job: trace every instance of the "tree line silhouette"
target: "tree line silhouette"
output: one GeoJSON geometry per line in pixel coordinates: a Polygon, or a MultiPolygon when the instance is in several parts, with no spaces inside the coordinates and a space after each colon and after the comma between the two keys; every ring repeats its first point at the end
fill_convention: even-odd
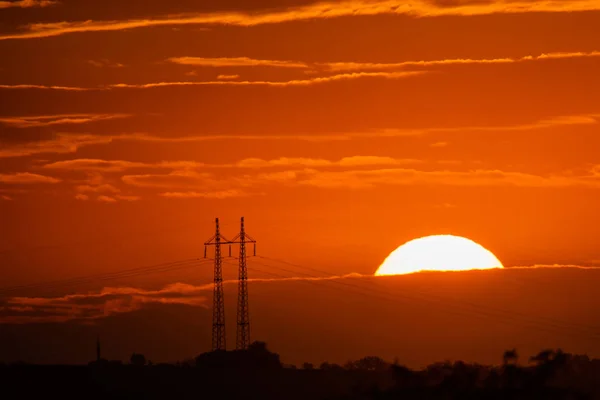
{"type": "Polygon", "coordinates": [[[342,365],[326,362],[316,366],[307,362],[299,367],[282,363],[278,354],[270,351],[265,342],[253,342],[247,350],[221,351],[203,353],[194,358],[171,364],[163,363],[154,364],[142,354],[133,353],[128,363],[98,359],[85,366],[45,366],[17,363],[8,365],[0,364],[0,379],[4,392],[13,393],[19,398],[55,395],[66,398],[106,399],[110,398],[179,399],[196,398],[253,399],[335,399],[340,400],[381,399],[600,399],[600,360],[551,349],[544,350],[522,362],[516,349],[504,351],[500,365],[494,366],[467,363],[460,361],[434,363],[421,370],[414,370],[401,365],[398,360],[390,363],[378,357],[368,356],[342,365]]]}

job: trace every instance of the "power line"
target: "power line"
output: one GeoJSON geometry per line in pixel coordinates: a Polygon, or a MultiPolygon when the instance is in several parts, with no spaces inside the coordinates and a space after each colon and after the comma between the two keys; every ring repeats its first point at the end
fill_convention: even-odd
{"type": "Polygon", "coordinates": [[[24,285],[0,288],[0,297],[13,292],[27,290],[40,290],[53,289],[68,286],[75,286],[102,281],[114,280],[115,279],[132,277],[156,273],[168,272],[192,267],[196,265],[200,265],[206,261],[195,258],[158,264],[119,271],[114,272],[83,276],[58,280],[33,283],[24,285]]]}
{"type": "MultiPolygon", "coordinates": [[[[553,333],[565,333],[556,329],[570,329],[566,334],[574,335],[579,337],[583,335],[587,338],[594,337],[595,340],[600,335],[596,332],[590,336],[590,333],[577,332],[573,332],[569,326],[562,326],[558,325],[550,326],[546,323],[533,320],[530,316],[523,315],[526,319],[525,321],[517,319],[512,315],[506,315],[504,316],[488,312],[484,310],[477,312],[468,309],[468,314],[450,308],[449,312],[460,315],[470,317],[474,316],[488,318],[504,318],[505,320],[528,324],[530,328],[542,330],[553,333]]],[[[305,281],[312,283],[332,283],[349,287],[361,290],[365,290],[366,288],[344,282],[331,280],[325,281],[305,281]]],[[[366,289],[370,292],[365,292],[353,290],[352,292],[371,297],[375,297],[387,300],[396,301],[399,299],[373,294],[377,293],[371,289],[366,289]]],[[[394,296],[403,298],[407,300],[414,300],[423,301],[431,303],[437,302],[427,297],[423,298],[412,297],[404,294],[393,293],[394,296]]],[[[436,296],[439,300],[443,300],[442,306],[448,308],[454,300],[444,298],[440,296],[436,296]]],[[[284,271],[298,274],[299,272],[286,269],[262,263],[258,263],[264,266],[271,268],[275,268],[284,271]]],[[[306,274],[301,274],[311,278],[324,278],[322,277],[306,274]]],[[[384,291],[383,294],[389,294],[389,292],[384,291]]]]}
{"type": "MultiPolygon", "coordinates": [[[[419,295],[429,298],[433,297],[445,301],[452,301],[464,304],[474,308],[484,308],[501,313],[507,313],[511,315],[521,316],[527,318],[532,318],[529,315],[496,307],[491,307],[489,306],[483,307],[479,304],[473,303],[465,300],[453,299],[430,293],[417,292],[413,290],[411,290],[419,295]]],[[[565,325],[563,324],[574,325],[596,332],[600,331],[600,328],[582,324],[570,323],[552,318],[541,316],[537,316],[538,319],[543,320],[556,325],[565,325]]],[[[268,257],[258,256],[258,257],[302,269],[314,271],[324,274],[328,274],[327,272],[317,269],[303,266],[296,264],[290,263],[286,261],[268,257]]],[[[374,282],[369,282],[376,286],[380,289],[380,285],[374,282]]]]}

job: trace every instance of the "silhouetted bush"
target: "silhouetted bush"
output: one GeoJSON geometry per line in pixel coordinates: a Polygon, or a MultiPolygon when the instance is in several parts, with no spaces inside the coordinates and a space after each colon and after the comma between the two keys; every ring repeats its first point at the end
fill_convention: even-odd
{"type": "Polygon", "coordinates": [[[219,351],[204,353],[195,358],[195,363],[197,367],[206,368],[242,368],[265,369],[278,369],[282,368],[279,355],[268,350],[265,342],[253,342],[247,350],[219,351]]]}
{"type": "Polygon", "coordinates": [[[147,362],[146,359],[146,358],[143,354],[133,353],[130,358],[130,362],[132,365],[139,366],[145,366],[147,362]]]}

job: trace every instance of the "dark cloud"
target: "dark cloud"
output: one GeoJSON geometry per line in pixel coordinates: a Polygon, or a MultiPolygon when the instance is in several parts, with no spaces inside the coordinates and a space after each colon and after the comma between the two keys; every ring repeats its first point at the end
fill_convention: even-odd
{"type": "Polygon", "coordinates": [[[133,312],[153,303],[178,304],[206,307],[206,293],[210,285],[197,287],[180,283],[167,286],[159,290],[147,290],[132,288],[112,288],[108,287],[97,293],[75,294],[58,297],[13,297],[4,299],[2,307],[3,314],[0,319],[1,323],[10,323],[63,322],[73,320],[82,321],[102,318],[116,314],[133,312]]]}

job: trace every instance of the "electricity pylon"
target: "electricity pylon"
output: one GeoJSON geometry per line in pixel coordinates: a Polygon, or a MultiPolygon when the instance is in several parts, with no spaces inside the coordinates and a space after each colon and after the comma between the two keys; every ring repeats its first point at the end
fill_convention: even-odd
{"type": "Polygon", "coordinates": [[[230,242],[220,234],[219,225],[219,219],[216,217],[216,233],[204,243],[205,247],[204,255],[206,259],[207,246],[215,245],[214,268],[214,281],[213,304],[212,344],[212,351],[226,350],[226,335],[225,322],[224,299],[221,252],[221,245],[230,242]]]}
{"type": "Polygon", "coordinates": [[[250,322],[248,301],[247,274],[246,251],[246,243],[254,243],[254,255],[256,255],[256,241],[245,232],[244,221],[244,216],[241,219],[241,228],[240,233],[233,238],[229,243],[236,243],[240,245],[239,252],[239,264],[238,287],[237,321],[236,342],[236,349],[241,350],[246,350],[250,343],[250,322]]]}

